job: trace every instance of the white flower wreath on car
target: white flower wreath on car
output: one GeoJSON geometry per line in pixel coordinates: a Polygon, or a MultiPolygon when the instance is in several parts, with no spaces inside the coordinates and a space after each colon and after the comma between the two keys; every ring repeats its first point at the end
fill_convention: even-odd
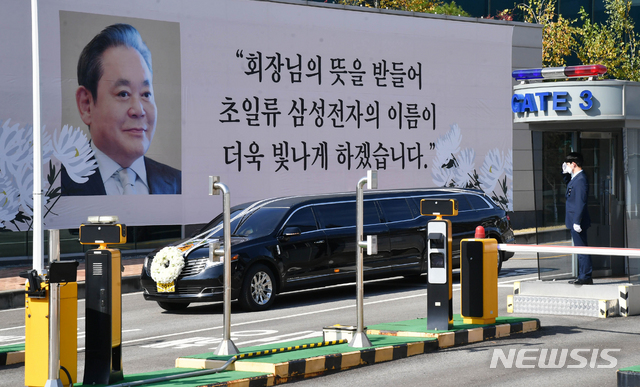
{"type": "Polygon", "coordinates": [[[180,274],[185,264],[181,251],[177,247],[171,246],[162,249],[155,255],[150,268],[152,278],[156,283],[165,284],[172,283],[180,274]]]}

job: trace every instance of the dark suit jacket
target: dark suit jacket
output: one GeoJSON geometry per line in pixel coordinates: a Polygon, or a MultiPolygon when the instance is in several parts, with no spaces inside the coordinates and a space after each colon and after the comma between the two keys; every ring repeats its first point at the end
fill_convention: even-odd
{"type": "Polygon", "coordinates": [[[565,224],[567,228],[572,229],[574,224],[579,224],[582,229],[585,230],[591,225],[590,217],[588,212],[587,203],[588,195],[589,191],[587,178],[584,171],[577,175],[567,184],[566,199],[566,209],[565,224]]]}
{"type": "MultiPolygon", "coordinates": [[[[181,171],[164,164],[155,161],[147,157],[144,157],[148,185],[150,194],[181,194],[181,171]]],[[[63,165],[61,168],[61,196],[68,196],[106,195],[106,193],[100,172],[97,170],[90,176],[88,181],[82,184],[78,184],[71,179],[63,165]]]]}

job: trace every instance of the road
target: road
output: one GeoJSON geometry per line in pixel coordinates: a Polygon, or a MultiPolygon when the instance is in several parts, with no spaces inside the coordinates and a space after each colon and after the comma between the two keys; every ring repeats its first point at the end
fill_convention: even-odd
{"type": "MultiPolygon", "coordinates": [[[[508,385],[547,386],[551,384],[595,386],[616,385],[616,369],[640,364],[639,336],[640,332],[640,316],[604,319],[577,317],[540,315],[535,317],[541,319],[541,331],[451,349],[296,382],[299,386],[334,386],[421,385],[456,386],[462,383],[474,385],[508,385]],[[551,354],[554,349],[560,355],[563,348],[569,352],[565,366],[557,369],[533,368],[517,369],[517,358],[509,369],[495,356],[515,351],[514,356],[523,356],[522,366],[537,364],[535,356],[543,351],[551,354]],[[520,349],[530,349],[526,353],[518,354],[520,349]],[[585,350],[574,355],[576,348],[585,350]],[[497,364],[491,368],[492,357],[497,364]],[[569,368],[582,365],[586,368],[569,368]]],[[[123,367],[126,374],[173,368],[176,357],[212,352],[222,338],[222,303],[196,305],[178,313],[166,313],[154,303],[145,301],[140,293],[123,294],[123,367]]],[[[322,327],[335,324],[356,325],[355,284],[346,285],[280,295],[273,310],[252,313],[242,312],[235,303],[232,307],[232,340],[239,347],[322,336],[322,327]]],[[[365,282],[365,325],[426,317],[426,283],[396,278],[390,280],[365,282]]],[[[499,281],[499,315],[506,315],[506,298],[512,291],[513,281],[536,280],[536,259],[524,253],[520,253],[504,264],[499,281]]],[[[0,310],[0,344],[24,343],[24,309],[0,310]]],[[[23,386],[24,365],[0,367],[0,386],[23,386]]],[[[82,380],[84,361],[84,301],[80,299],[78,309],[78,376],[82,380]]],[[[459,284],[454,280],[454,313],[459,313],[459,284]]]]}

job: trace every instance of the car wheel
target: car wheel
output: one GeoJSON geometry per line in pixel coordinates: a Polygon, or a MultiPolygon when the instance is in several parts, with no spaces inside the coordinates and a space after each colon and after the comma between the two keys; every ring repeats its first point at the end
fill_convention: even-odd
{"type": "Polygon", "coordinates": [[[275,286],[275,279],[271,270],[262,264],[258,264],[251,267],[245,276],[239,300],[243,309],[247,311],[259,311],[269,309],[273,304],[275,297],[274,284],[275,286]]]}
{"type": "Polygon", "coordinates": [[[177,311],[186,309],[190,304],[191,303],[181,303],[165,302],[157,301],[158,305],[163,309],[167,311],[177,311]]]}
{"type": "Polygon", "coordinates": [[[499,275],[502,268],[502,266],[504,259],[503,254],[504,256],[504,252],[500,251],[498,254],[498,275],[499,275]]]}

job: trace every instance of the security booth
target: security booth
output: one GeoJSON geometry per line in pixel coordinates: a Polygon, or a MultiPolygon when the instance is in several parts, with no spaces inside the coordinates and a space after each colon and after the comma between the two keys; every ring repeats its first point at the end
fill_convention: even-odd
{"type": "MultiPolygon", "coordinates": [[[[522,84],[515,85],[511,101],[515,127],[529,130],[531,138],[533,181],[537,243],[548,242],[543,237],[544,231],[555,230],[564,234],[560,240],[571,240],[569,232],[564,226],[566,185],[562,178],[561,166],[567,154],[573,151],[580,152],[584,158],[583,169],[589,181],[588,208],[592,224],[588,231],[589,246],[640,248],[640,224],[638,210],[640,201],[638,176],[640,164],[640,83],[616,80],[598,80],[597,76],[606,72],[606,67],[597,65],[557,68],[518,70],[513,72],[513,77],[522,84]],[[555,82],[544,82],[548,79],[563,79],[555,82]],[[588,80],[565,80],[577,77],[588,80]]],[[[630,281],[637,282],[639,269],[633,258],[630,262],[625,257],[593,255],[593,277],[629,276],[630,281]]],[[[541,260],[541,265],[554,265],[551,260],[541,260]]],[[[551,269],[567,269],[557,267],[551,269]]]]}

